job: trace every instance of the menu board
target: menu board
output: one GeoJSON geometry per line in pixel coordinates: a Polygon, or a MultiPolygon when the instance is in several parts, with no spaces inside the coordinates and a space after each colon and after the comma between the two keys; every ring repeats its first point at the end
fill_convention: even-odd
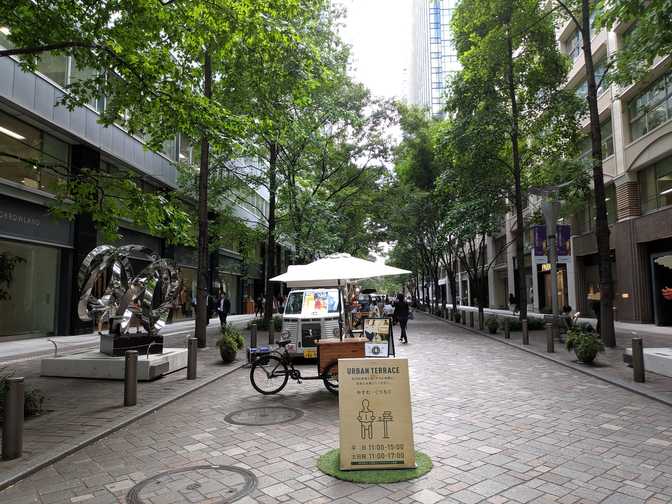
{"type": "Polygon", "coordinates": [[[340,441],[340,470],[389,469],[415,468],[415,455],[413,435],[408,359],[389,359],[361,358],[359,359],[338,359],[339,393],[340,441]]]}
{"type": "Polygon", "coordinates": [[[395,354],[392,329],[392,320],[389,318],[365,318],[363,321],[363,336],[369,340],[365,345],[365,356],[370,357],[383,357],[395,354]]]}

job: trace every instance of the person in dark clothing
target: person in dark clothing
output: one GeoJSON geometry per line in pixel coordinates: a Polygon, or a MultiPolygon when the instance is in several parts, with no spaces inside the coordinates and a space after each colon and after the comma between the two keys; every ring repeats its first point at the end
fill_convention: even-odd
{"type": "Polygon", "coordinates": [[[394,315],[394,320],[397,320],[399,322],[401,329],[401,334],[400,341],[405,344],[409,343],[408,342],[406,330],[408,321],[410,309],[408,304],[401,293],[397,297],[397,302],[395,306],[394,315]]]}
{"type": "Polygon", "coordinates": [[[221,327],[223,328],[226,326],[228,314],[230,313],[231,309],[231,303],[228,297],[228,294],[224,292],[220,292],[220,296],[217,303],[217,309],[220,320],[221,327]]]}
{"type": "Polygon", "coordinates": [[[518,311],[518,304],[516,296],[512,293],[510,293],[509,296],[509,302],[510,308],[512,311],[514,316],[518,311]]]}
{"type": "Polygon", "coordinates": [[[260,296],[258,296],[255,301],[255,317],[262,316],[263,316],[264,302],[263,298],[260,296]]]}

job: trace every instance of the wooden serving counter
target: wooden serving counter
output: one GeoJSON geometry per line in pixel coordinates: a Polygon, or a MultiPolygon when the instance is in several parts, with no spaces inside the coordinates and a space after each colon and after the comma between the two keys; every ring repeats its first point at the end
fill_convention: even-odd
{"type": "Polygon", "coordinates": [[[316,341],[317,347],[318,367],[318,371],[321,375],[326,368],[341,358],[365,358],[365,342],[368,342],[367,338],[344,338],[342,341],[337,338],[329,338],[327,339],[320,339],[316,341]]]}

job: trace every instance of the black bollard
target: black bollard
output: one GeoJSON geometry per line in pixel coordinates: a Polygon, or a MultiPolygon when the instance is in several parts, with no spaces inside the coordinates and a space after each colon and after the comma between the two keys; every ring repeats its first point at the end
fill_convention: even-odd
{"type": "Polygon", "coordinates": [[[473,311],[469,311],[469,323],[470,327],[474,328],[474,313],[473,311]]]}
{"type": "Polygon", "coordinates": [[[505,339],[510,339],[510,322],[508,317],[507,317],[505,318],[504,319],[504,335],[505,339]]]}
{"type": "Polygon", "coordinates": [[[23,436],[24,414],[24,393],[25,389],[23,377],[10,377],[5,380],[7,388],[4,403],[4,419],[2,433],[2,460],[10,460],[18,458],[22,456],[23,436]]]}
{"type": "Polygon", "coordinates": [[[643,346],[643,342],[641,338],[632,338],[632,355],[633,377],[634,381],[640,383],[645,383],[645,370],[644,361],[643,346]]]}
{"type": "Polygon", "coordinates": [[[257,347],[257,326],[256,322],[251,324],[250,333],[250,347],[255,348],[257,347]]]}
{"type": "Polygon", "coordinates": [[[187,380],[195,380],[197,377],[197,339],[193,337],[189,337],[187,340],[187,348],[188,352],[187,359],[187,380]]]}
{"type": "Polygon", "coordinates": [[[547,323],[545,324],[546,328],[546,335],[547,349],[547,353],[554,353],[554,335],[553,324],[551,323],[547,323]]]}
{"type": "Polygon", "coordinates": [[[124,406],[134,406],[137,402],[137,371],[138,351],[132,350],[127,350],[125,353],[125,363],[124,386],[124,406]]]}
{"type": "Polygon", "coordinates": [[[528,321],[526,318],[521,321],[522,331],[522,341],[523,345],[529,345],[529,334],[528,325],[528,321]]]}

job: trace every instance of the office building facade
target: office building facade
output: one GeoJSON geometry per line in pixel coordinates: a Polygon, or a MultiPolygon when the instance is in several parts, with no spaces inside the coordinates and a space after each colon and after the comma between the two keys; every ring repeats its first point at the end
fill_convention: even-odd
{"type": "MultiPolygon", "coordinates": [[[[150,151],[141,139],[114,125],[105,127],[98,123],[99,113],[105,105],[103,98],[72,110],[56,104],[79,72],[70,57],[48,55],[41,61],[36,72],[24,72],[14,58],[0,58],[0,337],[23,337],[90,332],[93,325],[81,323],[75,314],[78,297],[77,272],[84,257],[96,246],[106,243],[89,217],[83,215],[69,221],[56,218],[50,210],[54,203],[56,186],[67,173],[84,168],[113,172],[118,169],[131,170],[139,176],[146,191],[171,190],[177,187],[176,161],[190,162],[192,147],[178,135],[164,146],[163,152],[150,151]]],[[[234,313],[243,312],[246,299],[259,295],[263,272],[260,267],[246,268],[234,243],[210,254],[210,290],[215,293],[221,289],[229,293],[234,313]]],[[[116,244],[142,244],[179,264],[186,292],[173,314],[173,320],[194,317],[192,299],[195,295],[197,258],[196,249],[171,245],[129,222],[120,221],[120,239],[116,244]]],[[[254,201],[237,205],[234,211],[253,225],[263,222],[261,212],[267,211],[267,200],[261,192],[254,194],[254,201]]],[[[9,47],[9,43],[0,31],[0,47],[9,47]]],[[[276,267],[283,268],[288,259],[286,254],[280,254],[283,262],[276,267]]],[[[264,252],[260,243],[259,256],[264,252]]]]}

